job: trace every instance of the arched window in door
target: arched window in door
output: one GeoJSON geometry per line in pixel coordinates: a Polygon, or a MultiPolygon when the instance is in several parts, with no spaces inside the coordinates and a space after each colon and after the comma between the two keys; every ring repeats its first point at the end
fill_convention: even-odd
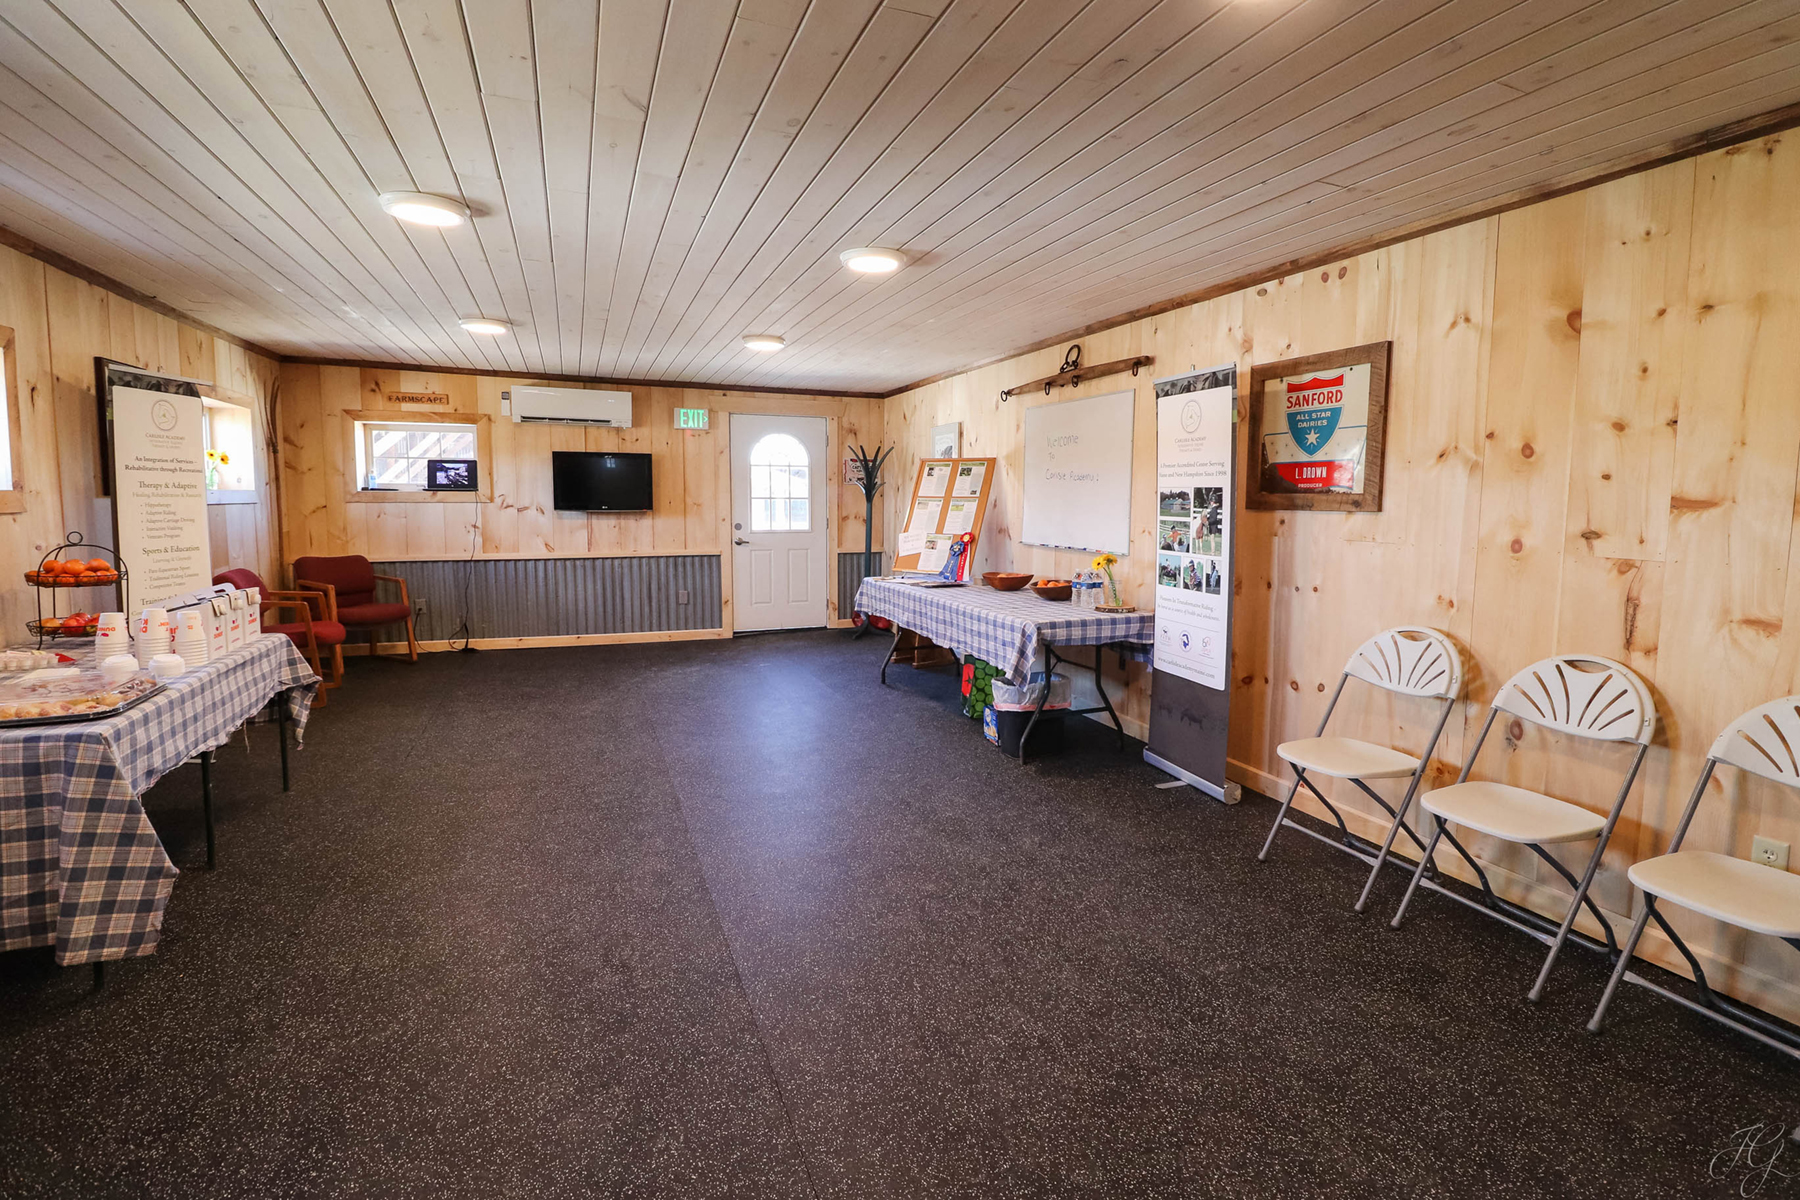
{"type": "Polygon", "coordinates": [[[751,531],[810,531],[810,496],[809,459],[805,448],[799,440],[786,433],[771,433],[764,436],[752,447],[749,457],[751,476],[751,531]]]}

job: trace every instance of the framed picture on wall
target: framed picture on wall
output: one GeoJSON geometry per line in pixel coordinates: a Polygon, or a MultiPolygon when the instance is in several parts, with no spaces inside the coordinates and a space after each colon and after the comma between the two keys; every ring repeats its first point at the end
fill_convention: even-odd
{"type": "Polygon", "coordinates": [[[1246,473],[1246,508],[1254,510],[1381,511],[1390,342],[1377,343],[1254,366],[1249,394],[1250,461],[1246,473]]]}

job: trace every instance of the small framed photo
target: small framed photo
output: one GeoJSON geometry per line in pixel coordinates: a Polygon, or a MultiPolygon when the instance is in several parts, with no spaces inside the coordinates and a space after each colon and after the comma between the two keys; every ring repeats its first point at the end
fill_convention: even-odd
{"type": "Polygon", "coordinates": [[[1247,510],[1381,511],[1390,342],[1381,342],[1256,366],[1251,373],[1248,413],[1251,438],[1245,500],[1247,510]]]}
{"type": "Polygon", "coordinates": [[[478,462],[473,459],[433,459],[426,461],[426,491],[478,491],[478,462]]]}

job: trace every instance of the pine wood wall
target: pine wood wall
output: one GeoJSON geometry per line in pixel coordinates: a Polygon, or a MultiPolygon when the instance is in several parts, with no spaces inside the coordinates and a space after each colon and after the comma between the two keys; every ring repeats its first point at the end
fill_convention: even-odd
{"type": "Polygon", "coordinates": [[[721,554],[725,573],[725,625],[731,629],[729,415],[732,411],[824,416],[832,423],[831,462],[821,465],[836,503],[834,551],[862,550],[865,506],[859,490],[842,482],[843,446],[878,439],[882,433],[881,400],[655,387],[634,387],[634,426],[630,430],[515,423],[501,412],[500,392],[533,381],[526,378],[289,363],[281,367],[285,531],[288,562],[308,554],[359,553],[378,560],[513,557],[721,554]],[[400,390],[448,394],[449,412],[488,415],[492,442],[492,502],[448,498],[375,504],[354,496],[354,461],[348,459],[347,411],[393,409],[384,396],[400,390]],[[651,453],[656,508],[648,513],[592,514],[557,513],[551,504],[551,451],[585,449],[651,453]],[[681,407],[711,409],[711,428],[704,433],[675,430],[674,409],[681,407]]]}
{"type": "MultiPolygon", "coordinates": [[[[1464,646],[1474,675],[1462,723],[1453,722],[1438,753],[1435,784],[1449,781],[1500,682],[1551,652],[1591,652],[1628,662],[1653,684],[1663,717],[1656,745],[1597,885],[1602,907],[1623,915],[1633,904],[1625,867],[1662,849],[1715,733],[1746,707],[1800,690],[1800,547],[1795,535],[1800,428],[1800,136],[1756,140],[1295,275],[1082,339],[1087,362],[1154,354],[1152,370],[1057,391],[1055,400],[1137,386],[1132,551],[1123,570],[1130,601],[1154,603],[1154,404],[1148,378],[1236,360],[1244,380],[1252,364],[1392,339],[1385,511],[1378,514],[1245,513],[1239,500],[1233,642],[1232,773],[1244,783],[1277,795],[1289,776],[1273,752],[1278,742],[1312,734],[1347,656],[1366,635],[1403,622],[1441,627],[1464,646]]],[[[962,421],[965,454],[999,456],[1002,466],[979,566],[1068,575],[1083,557],[1014,544],[1020,520],[1021,414],[1043,395],[999,403],[998,390],[1057,370],[1060,345],[925,386],[887,401],[888,439],[901,441],[897,477],[910,478],[936,423],[962,421]]],[[[1513,721],[1491,737],[1476,773],[1608,805],[1625,758],[1619,749],[1567,743],[1513,721]]],[[[1800,1018],[1800,961],[1790,948],[1688,916],[1681,922],[1717,985],[1800,1018]]],[[[1755,833],[1800,844],[1800,798],[1776,786],[1721,778],[1703,805],[1689,844],[1747,856],[1755,833]]],[[[1559,914],[1566,891],[1519,848],[1481,844],[1505,891],[1559,914]]],[[[1365,719],[1333,728],[1422,745],[1430,713],[1413,705],[1373,702],[1365,719]]],[[[1141,733],[1147,714],[1146,683],[1134,666],[1124,712],[1141,733]]],[[[1647,948],[1674,967],[1673,950],[1653,937],[1647,948]]],[[[1390,913],[1398,893],[1390,886],[1373,905],[1390,913]]],[[[1347,905],[1361,876],[1346,866],[1347,905]]],[[[1373,807],[1337,789],[1349,809],[1373,807]]],[[[1414,919],[1434,920],[1429,897],[1414,919]]]]}
{"type": "MultiPolygon", "coordinates": [[[[27,494],[25,512],[0,516],[0,645],[24,641],[26,620],[35,614],[35,597],[21,576],[69,531],[80,530],[92,541],[112,544],[111,507],[100,486],[100,432],[95,393],[95,357],[103,356],[154,371],[213,382],[215,394],[248,402],[254,416],[256,445],[267,447],[265,413],[277,372],[274,361],[77,278],[8,247],[0,246],[0,324],[15,330],[15,349],[22,444],[22,476],[27,494]]],[[[274,473],[267,451],[257,466],[258,503],[209,507],[212,558],[216,570],[229,565],[249,566],[268,576],[280,561],[274,473]]],[[[96,592],[73,601],[81,604],[102,595],[96,592]]]]}

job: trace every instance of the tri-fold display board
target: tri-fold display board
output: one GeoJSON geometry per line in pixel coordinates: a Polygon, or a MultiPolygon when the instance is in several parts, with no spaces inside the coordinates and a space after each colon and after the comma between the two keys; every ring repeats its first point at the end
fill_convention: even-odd
{"type": "Polygon", "coordinates": [[[978,545],[996,472],[996,458],[930,458],[920,462],[896,547],[895,570],[936,572],[942,568],[949,556],[951,543],[964,532],[975,538],[965,561],[972,562],[978,545]]]}

